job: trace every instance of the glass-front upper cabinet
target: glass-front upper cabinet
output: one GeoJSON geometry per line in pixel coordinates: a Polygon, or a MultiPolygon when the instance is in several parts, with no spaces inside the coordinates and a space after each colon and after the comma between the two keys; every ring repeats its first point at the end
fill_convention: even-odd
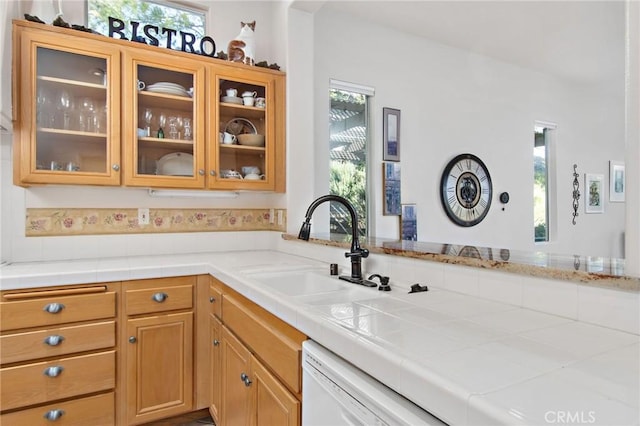
{"type": "Polygon", "coordinates": [[[204,91],[205,67],[201,62],[161,51],[157,52],[146,51],[142,52],[128,52],[125,56],[125,69],[123,81],[124,105],[123,115],[125,147],[125,185],[176,188],[205,188],[205,152],[204,91]]]}
{"type": "Polygon", "coordinates": [[[54,43],[44,33],[14,28],[14,36],[20,40],[20,55],[14,55],[16,70],[20,71],[19,76],[14,76],[14,84],[19,85],[14,92],[19,95],[14,104],[20,106],[16,114],[22,130],[16,134],[15,156],[20,165],[16,183],[23,185],[34,183],[68,183],[108,185],[118,185],[120,181],[120,132],[117,126],[120,114],[119,51],[110,48],[108,44],[73,38],[60,38],[54,43]]]}
{"type": "Polygon", "coordinates": [[[214,117],[209,138],[209,187],[221,189],[252,189],[274,191],[280,189],[276,182],[284,184],[284,161],[280,162],[275,158],[284,158],[284,124],[279,122],[280,114],[284,117],[284,102],[283,83],[278,74],[244,69],[228,72],[214,69],[215,76],[212,81],[210,97],[217,107],[213,112],[214,117]],[[282,173],[282,179],[276,178],[278,173],[282,173]]]}

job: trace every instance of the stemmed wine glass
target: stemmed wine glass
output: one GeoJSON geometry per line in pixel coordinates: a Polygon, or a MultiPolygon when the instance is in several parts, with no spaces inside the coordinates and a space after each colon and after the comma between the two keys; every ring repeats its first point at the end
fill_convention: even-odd
{"type": "Polygon", "coordinates": [[[58,108],[61,112],[62,116],[62,125],[63,129],[68,130],[70,129],[70,114],[73,107],[72,103],[71,96],[67,90],[63,90],[59,93],[58,100],[58,108]]]}
{"type": "Polygon", "coordinates": [[[144,111],[143,115],[143,119],[145,126],[145,128],[144,126],[146,136],[151,136],[151,128],[153,116],[153,110],[149,108],[145,108],[144,111]]]}
{"type": "Polygon", "coordinates": [[[37,105],[36,116],[36,122],[39,127],[47,127],[50,123],[49,116],[50,112],[48,109],[51,102],[49,91],[40,85],[37,90],[36,101],[37,105]]]}

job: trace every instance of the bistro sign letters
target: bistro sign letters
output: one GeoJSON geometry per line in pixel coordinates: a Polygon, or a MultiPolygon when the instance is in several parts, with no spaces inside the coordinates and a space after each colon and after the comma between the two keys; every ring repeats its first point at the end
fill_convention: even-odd
{"type": "MultiPolygon", "coordinates": [[[[131,29],[131,40],[137,42],[148,44],[155,46],[159,46],[160,42],[158,36],[166,36],[166,48],[173,49],[173,45],[174,39],[182,52],[192,53],[214,57],[216,47],[215,42],[211,36],[204,36],[198,41],[194,34],[169,28],[159,27],[151,24],[141,25],[140,22],[130,21],[131,29]]],[[[109,17],[109,37],[129,40],[125,34],[125,30],[126,26],[125,22],[117,18],[109,17]]]]}

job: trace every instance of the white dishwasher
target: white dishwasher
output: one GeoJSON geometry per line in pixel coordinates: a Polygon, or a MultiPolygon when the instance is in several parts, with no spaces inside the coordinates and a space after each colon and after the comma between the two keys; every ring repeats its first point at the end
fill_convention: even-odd
{"type": "Polygon", "coordinates": [[[438,419],[330,351],[313,341],[309,340],[303,342],[303,389],[302,426],[379,425],[446,425],[438,419]]]}

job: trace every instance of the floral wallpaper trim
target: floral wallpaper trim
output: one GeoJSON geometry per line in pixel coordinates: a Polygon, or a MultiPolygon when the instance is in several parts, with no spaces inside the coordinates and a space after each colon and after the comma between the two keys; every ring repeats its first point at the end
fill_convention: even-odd
{"type": "Polygon", "coordinates": [[[267,230],[284,232],[286,228],[286,209],[273,209],[274,219],[271,218],[271,209],[149,209],[149,225],[138,224],[138,209],[122,209],[102,208],[98,209],[78,208],[28,208],[26,215],[26,237],[116,234],[207,232],[240,231],[256,231],[267,230]],[[282,212],[282,223],[278,224],[278,213],[282,212]]]}

